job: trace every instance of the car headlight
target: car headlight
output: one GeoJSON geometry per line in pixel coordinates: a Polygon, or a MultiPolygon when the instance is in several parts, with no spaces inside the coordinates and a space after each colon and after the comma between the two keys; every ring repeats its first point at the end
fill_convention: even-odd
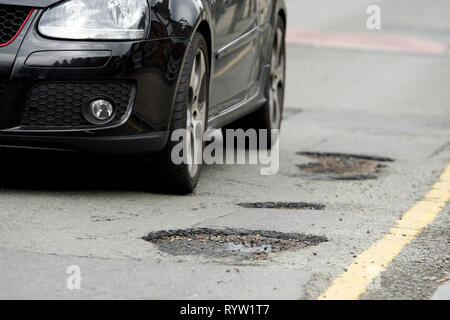
{"type": "Polygon", "coordinates": [[[149,25],[149,9],[147,0],[68,0],[46,10],[41,18],[38,26],[39,32],[45,36],[64,39],[85,40],[99,39],[104,40],[133,40],[144,39],[149,25]]]}

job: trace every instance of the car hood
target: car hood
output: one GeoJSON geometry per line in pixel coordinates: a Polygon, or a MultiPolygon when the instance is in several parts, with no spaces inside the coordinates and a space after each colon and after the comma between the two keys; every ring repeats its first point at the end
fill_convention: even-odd
{"type": "Polygon", "coordinates": [[[0,5],[2,4],[13,5],[17,5],[28,6],[36,8],[42,8],[47,7],[54,4],[63,1],[61,0],[0,0],[0,5]]]}

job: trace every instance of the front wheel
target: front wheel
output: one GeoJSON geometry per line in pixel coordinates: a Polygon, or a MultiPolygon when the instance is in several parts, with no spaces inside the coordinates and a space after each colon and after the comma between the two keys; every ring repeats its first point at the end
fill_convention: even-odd
{"type": "Polygon", "coordinates": [[[181,79],[175,101],[171,124],[171,134],[166,148],[154,157],[150,164],[153,174],[157,179],[158,189],[161,185],[165,192],[180,194],[188,194],[193,192],[199,181],[201,173],[204,146],[203,137],[207,127],[208,110],[209,67],[207,46],[203,36],[197,33],[194,37],[188,51],[184,68],[182,72],[181,79]],[[182,140],[176,141],[170,139],[175,135],[182,140]],[[178,162],[182,159],[182,163],[178,162]]]}

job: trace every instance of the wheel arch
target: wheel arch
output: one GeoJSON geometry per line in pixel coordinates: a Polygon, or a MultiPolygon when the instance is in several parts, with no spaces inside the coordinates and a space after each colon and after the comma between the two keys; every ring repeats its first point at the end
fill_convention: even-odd
{"type": "Polygon", "coordinates": [[[198,26],[194,33],[199,32],[205,39],[207,46],[208,50],[209,64],[210,68],[210,74],[211,72],[211,66],[213,59],[213,53],[212,36],[212,32],[209,24],[206,20],[202,20],[198,26]]]}

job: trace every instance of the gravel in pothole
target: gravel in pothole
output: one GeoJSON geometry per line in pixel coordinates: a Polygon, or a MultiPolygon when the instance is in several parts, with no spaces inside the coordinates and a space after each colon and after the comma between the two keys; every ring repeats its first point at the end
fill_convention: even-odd
{"type": "Polygon", "coordinates": [[[345,180],[362,180],[377,179],[382,170],[387,167],[385,163],[395,161],[392,159],[388,158],[346,154],[332,153],[322,153],[300,152],[297,154],[318,160],[316,162],[312,162],[305,164],[298,165],[303,175],[316,179],[345,180]]]}
{"type": "Polygon", "coordinates": [[[228,229],[220,230],[205,228],[194,229],[163,231],[151,233],[143,239],[157,246],[160,251],[176,256],[197,255],[201,255],[209,257],[232,257],[238,260],[257,260],[266,259],[272,253],[276,253],[286,251],[298,250],[328,241],[325,237],[292,233],[281,233],[273,231],[257,231],[234,229],[228,229]]]}

